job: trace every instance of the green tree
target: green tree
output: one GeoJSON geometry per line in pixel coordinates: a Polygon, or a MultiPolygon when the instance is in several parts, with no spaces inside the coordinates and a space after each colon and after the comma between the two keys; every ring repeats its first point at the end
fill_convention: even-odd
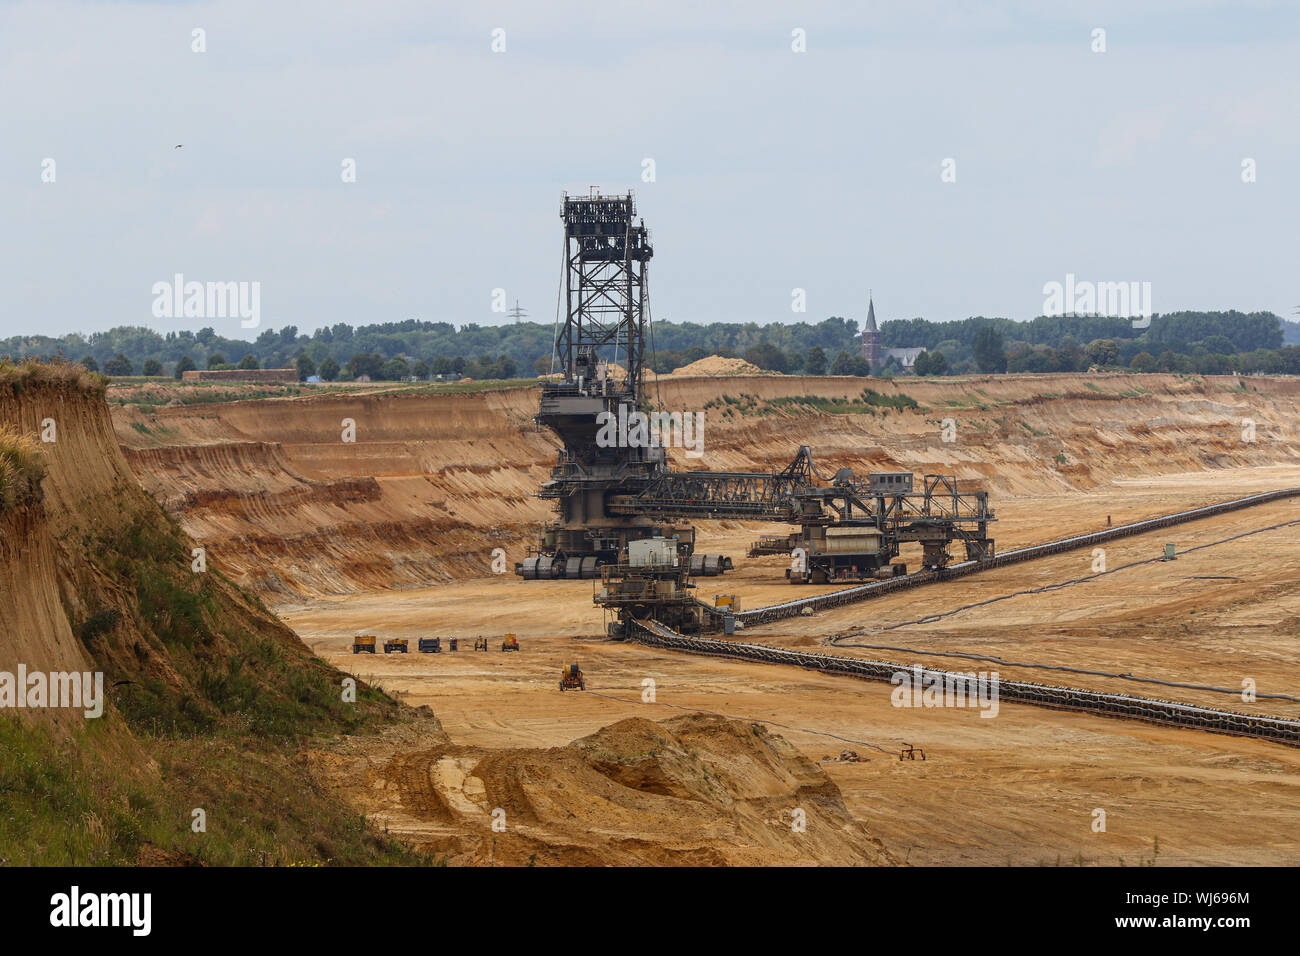
{"type": "Polygon", "coordinates": [[[1100,366],[1113,365],[1119,363],[1120,353],[1116,342],[1110,339],[1100,339],[1089,342],[1084,351],[1090,363],[1100,366]]]}
{"type": "Polygon", "coordinates": [[[207,368],[211,370],[220,369],[229,365],[226,356],[222,353],[218,351],[210,354],[207,359],[207,368]]]}
{"type": "Polygon", "coordinates": [[[391,380],[402,380],[410,375],[410,368],[408,363],[403,359],[399,357],[395,357],[382,364],[381,373],[382,379],[391,380]]]}
{"type": "Polygon", "coordinates": [[[1220,334],[1216,334],[1208,337],[1201,343],[1209,353],[1223,355],[1232,355],[1238,351],[1235,345],[1227,336],[1220,334]]]}
{"type": "Polygon", "coordinates": [[[256,370],[261,367],[255,355],[250,352],[241,359],[237,367],[242,370],[256,370]]]}
{"type": "Polygon", "coordinates": [[[762,369],[784,373],[789,371],[789,359],[779,347],[767,342],[762,342],[744,352],[744,360],[762,369]]]}
{"type": "Polygon", "coordinates": [[[368,376],[372,381],[381,377],[384,359],[376,353],[356,353],[348,360],[347,369],[355,379],[363,375],[368,376]]]}
{"type": "Polygon", "coordinates": [[[340,366],[334,358],[330,357],[326,357],[321,363],[319,367],[319,373],[321,378],[326,381],[334,381],[338,379],[340,371],[340,366]]]}
{"type": "Polygon", "coordinates": [[[296,359],[296,366],[299,381],[306,381],[307,378],[316,374],[316,365],[304,351],[296,359]]]}
{"type": "Polygon", "coordinates": [[[1007,368],[1007,357],[1004,350],[1004,339],[1002,333],[990,325],[983,325],[974,335],[971,345],[976,364],[981,372],[1005,372],[1007,368]]]}
{"type": "Polygon", "coordinates": [[[133,374],[133,366],[130,360],[123,354],[119,352],[111,359],[106,362],[104,366],[104,374],[111,376],[129,376],[133,374]]]}
{"type": "Polygon", "coordinates": [[[1146,373],[1155,371],[1157,363],[1156,359],[1148,352],[1142,351],[1135,354],[1129,362],[1129,368],[1135,372],[1146,373]]]}
{"type": "Polygon", "coordinates": [[[142,375],[149,377],[160,376],[162,373],[162,367],[160,362],[156,359],[150,358],[145,361],[142,367],[142,375]]]}
{"type": "Polygon", "coordinates": [[[187,354],[181,356],[177,362],[174,371],[174,376],[177,381],[181,380],[185,371],[195,370],[196,366],[192,358],[187,354]]]}
{"type": "Polygon", "coordinates": [[[92,355],[87,354],[80,360],[80,364],[92,372],[98,372],[99,368],[98,364],[92,355]]]}
{"type": "Polygon", "coordinates": [[[804,364],[804,372],[809,375],[816,376],[826,375],[828,360],[824,349],[820,346],[814,345],[807,352],[804,364]]]}

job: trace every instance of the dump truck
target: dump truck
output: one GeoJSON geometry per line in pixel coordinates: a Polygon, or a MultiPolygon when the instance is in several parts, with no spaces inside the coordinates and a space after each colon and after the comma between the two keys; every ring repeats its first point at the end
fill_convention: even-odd
{"type": "Polygon", "coordinates": [[[504,636],[503,642],[501,648],[502,652],[512,651],[519,652],[519,646],[516,634],[511,633],[504,636]]]}
{"type": "Polygon", "coordinates": [[[572,664],[567,666],[563,669],[559,685],[561,691],[576,689],[585,691],[585,680],[578,664],[572,664]]]}
{"type": "Polygon", "coordinates": [[[395,652],[402,653],[408,653],[408,641],[405,639],[387,639],[384,643],[384,651],[386,654],[395,652]]]}
{"type": "Polygon", "coordinates": [[[365,652],[373,654],[376,653],[376,639],[374,635],[355,635],[351,651],[355,654],[365,652]]]}
{"type": "Polygon", "coordinates": [[[418,639],[418,650],[422,653],[441,653],[441,639],[437,637],[433,638],[422,638],[418,639]]]}

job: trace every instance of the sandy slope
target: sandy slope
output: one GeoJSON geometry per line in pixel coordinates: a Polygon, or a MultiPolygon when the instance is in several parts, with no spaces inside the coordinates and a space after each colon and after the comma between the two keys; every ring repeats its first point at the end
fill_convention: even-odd
{"type": "Polygon", "coordinates": [[[456,744],[435,728],[391,734],[383,741],[350,741],[310,756],[319,777],[354,802],[389,833],[461,865],[796,865],[801,864],[878,865],[898,862],[849,813],[838,788],[821,768],[762,725],[691,713],[666,720],[635,717],[619,721],[563,746],[536,748],[506,745],[491,748],[456,744]]]}

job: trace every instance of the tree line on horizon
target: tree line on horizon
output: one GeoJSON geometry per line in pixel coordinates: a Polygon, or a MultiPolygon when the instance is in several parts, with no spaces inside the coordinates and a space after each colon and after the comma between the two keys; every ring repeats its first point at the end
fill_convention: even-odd
{"type": "MultiPolygon", "coordinates": [[[[159,333],[145,327],[125,326],[87,335],[17,336],[0,341],[0,356],[76,360],[109,376],[180,376],[188,369],[296,368],[301,379],[317,375],[328,381],[450,378],[505,379],[551,372],[552,326],[529,321],[493,327],[410,320],[356,327],[341,322],[301,335],[296,326],[264,330],[252,341],[222,337],[212,327],[159,333]]],[[[1300,323],[1285,321],[1272,312],[1175,312],[1152,317],[1146,328],[1135,328],[1131,319],[1096,316],[1041,316],[1027,322],[981,317],[940,323],[918,318],[880,323],[882,348],[926,348],[916,361],[915,374],[1084,371],[1091,367],[1212,374],[1232,371],[1300,374],[1300,323]]],[[[895,359],[872,369],[861,356],[858,321],[834,316],[817,323],[653,323],[646,365],[663,374],[710,355],[741,358],[763,369],[790,374],[831,375],[901,374],[904,370],[895,359]]]]}

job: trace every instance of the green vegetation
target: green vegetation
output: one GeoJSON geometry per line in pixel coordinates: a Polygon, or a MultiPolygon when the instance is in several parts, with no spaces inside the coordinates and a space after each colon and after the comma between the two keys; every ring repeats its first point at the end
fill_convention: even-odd
{"type": "Polygon", "coordinates": [[[0,395],[7,394],[17,395],[28,389],[45,385],[71,388],[75,391],[86,394],[103,394],[108,379],[78,364],[64,362],[59,360],[45,361],[32,358],[14,362],[6,355],[0,357],[0,395]]]}
{"type": "MultiPolygon", "coordinates": [[[[144,327],[119,327],[92,335],[18,336],[0,341],[0,353],[24,357],[75,355],[115,377],[129,376],[138,367],[147,375],[179,374],[187,368],[296,368],[301,380],[314,373],[326,381],[430,379],[442,381],[512,379],[533,369],[540,374],[551,370],[553,329],[549,323],[523,322],[492,326],[409,320],[356,327],[343,322],[300,335],[296,326],[263,330],[253,342],[221,336],[212,327],[161,334],[144,327]]],[[[1148,327],[1134,328],[1131,319],[1094,316],[1040,316],[1027,322],[983,315],[946,323],[917,318],[882,322],[880,327],[882,348],[926,348],[914,371],[919,375],[1014,372],[1079,372],[1096,366],[1146,372],[1218,374],[1232,371],[1300,374],[1300,325],[1268,312],[1178,312],[1153,316],[1148,327]]],[[[902,374],[895,358],[872,370],[860,354],[859,323],[834,315],[818,323],[655,323],[646,364],[661,374],[710,355],[741,357],[765,370],[813,375],[902,374]]]]}
{"type": "Polygon", "coordinates": [[[8,866],[131,865],[153,850],[152,862],[222,865],[416,865],[429,861],[365,825],[365,820],[303,782],[300,774],[275,746],[251,736],[240,741],[191,738],[168,741],[150,750],[158,771],[123,772],[76,756],[104,750],[106,729],[94,721],[71,736],[9,715],[0,715],[0,862],[8,866]],[[204,833],[192,830],[195,808],[205,811],[204,833]]]}
{"type": "Polygon", "coordinates": [[[809,395],[781,397],[766,400],[765,404],[773,408],[796,407],[806,407],[833,414],[849,414],[869,412],[874,408],[913,409],[920,407],[916,400],[906,394],[900,393],[889,395],[865,387],[857,397],[843,399],[809,395]]]}
{"type": "MultiPolygon", "coordinates": [[[[192,573],[189,546],[170,518],[143,516],[97,540],[91,548],[91,560],[113,580],[132,591],[136,627],[153,649],[165,655],[173,672],[189,685],[186,689],[175,686],[175,676],[141,670],[123,670],[115,659],[103,661],[107,681],[115,687],[110,697],[134,731],[157,736],[254,733],[261,739],[290,742],[327,731],[353,731],[375,714],[394,711],[394,703],[373,688],[358,685],[356,703],[343,702],[339,674],[295,646],[288,630],[280,641],[254,630],[255,624],[230,619],[221,609],[232,601],[216,571],[192,573]]],[[[98,623],[83,622],[78,629],[93,654],[112,631],[104,622],[102,610],[98,623]]]]}
{"type": "Polygon", "coordinates": [[[112,581],[112,587],[82,593],[90,610],[73,623],[75,633],[103,675],[110,705],[104,716],[72,731],[0,714],[0,861],[12,865],[126,865],[140,862],[201,863],[222,865],[417,864],[429,861],[369,828],[360,817],[312,783],[296,754],[315,740],[368,729],[384,719],[408,719],[396,704],[375,688],[357,682],[355,704],[343,700],[342,675],[308,652],[271,618],[245,607],[228,581],[215,570],[193,574],[188,540],[162,511],[144,511],[122,526],[82,538],[96,580],[112,581]],[[206,832],[194,833],[192,809],[205,810],[206,832]]]}
{"type": "Polygon", "coordinates": [[[39,445],[32,439],[7,426],[0,426],[0,513],[39,499],[41,491],[40,483],[46,473],[39,445]]]}
{"type": "MultiPolygon", "coordinates": [[[[91,506],[51,516],[69,546],[58,555],[59,599],[93,670],[102,672],[106,709],[98,720],[50,723],[26,715],[0,714],[0,865],[120,865],[137,863],[318,864],[418,863],[427,861],[366,827],[363,819],[317,785],[304,765],[304,750],[342,734],[375,731],[387,723],[419,719],[375,687],[353,680],[314,656],[255,597],[243,595],[219,570],[195,566],[196,553],[177,523],[133,483],[123,482],[104,488],[91,506]],[[206,812],[206,833],[191,829],[195,807],[206,812]]],[[[75,364],[0,365],[0,400],[38,388],[29,404],[44,404],[70,387],[102,392],[104,380],[75,364]]],[[[37,494],[44,472],[34,439],[0,428],[0,502],[37,494]]]]}

